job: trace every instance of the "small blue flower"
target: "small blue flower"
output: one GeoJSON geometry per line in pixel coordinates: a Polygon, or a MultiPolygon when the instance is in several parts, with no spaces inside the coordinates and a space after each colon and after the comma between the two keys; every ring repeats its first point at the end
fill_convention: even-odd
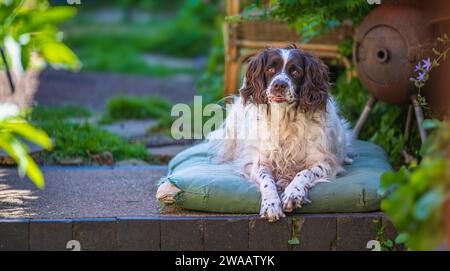
{"type": "Polygon", "coordinates": [[[419,71],[420,69],[421,71],[422,65],[421,67],[421,62],[419,61],[415,67],[415,72],[419,71]]]}
{"type": "Polygon", "coordinates": [[[417,77],[416,80],[419,81],[423,81],[425,79],[426,73],[427,72],[419,72],[417,77]]]}
{"type": "Polygon", "coordinates": [[[423,68],[428,71],[431,69],[432,64],[430,58],[426,58],[428,59],[423,60],[423,68]]]}

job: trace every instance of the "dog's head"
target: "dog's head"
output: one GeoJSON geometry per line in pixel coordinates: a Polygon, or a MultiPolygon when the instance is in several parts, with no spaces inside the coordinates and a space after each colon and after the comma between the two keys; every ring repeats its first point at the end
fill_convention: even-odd
{"type": "Polygon", "coordinates": [[[326,108],[326,104],[329,96],[328,91],[329,86],[328,69],[326,65],[319,59],[309,53],[291,46],[291,47],[280,49],[267,49],[257,54],[249,63],[245,76],[243,85],[240,90],[240,94],[245,103],[264,104],[278,103],[297,104],[300,109],[306,112],[313,112],[326,108]]]}

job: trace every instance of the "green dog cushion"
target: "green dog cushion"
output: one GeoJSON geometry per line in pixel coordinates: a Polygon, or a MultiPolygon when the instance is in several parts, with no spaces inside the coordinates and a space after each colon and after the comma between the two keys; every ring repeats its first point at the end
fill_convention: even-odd
{"type": "MultiPolygon", "coordinates": [[[[231,213],[259,213],[260,207],[260,193],[257,185],[234,173],[230,165],[213,163],[207,155],[207,146],[204,142],[180,153],[169,162],[169,174],[160,180],[160,184],[169,181],[182,191],[176,196],[176,204],[185,209],[210,212],[231,213]]],[[[356,154],[353,165],[344,166],[347,172],[328,183],[320,183],[312,188],[309,195],[312,203],[303,205],[303,207],[294,211],[300,213],[325,213],[348,212],[367,212],[379,210],[381,197],[378,193],[380,174],[392,170],[384,150],[372,143],[357,140],[353,143],[356,154]]]]}

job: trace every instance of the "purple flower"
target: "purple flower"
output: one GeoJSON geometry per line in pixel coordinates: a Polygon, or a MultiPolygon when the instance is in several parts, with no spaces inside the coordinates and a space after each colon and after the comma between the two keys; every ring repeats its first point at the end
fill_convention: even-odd
{"type": "Polygon", "coordinates": [[[423,68],[428,71],[430,70],[432,65],[431,62],[430,58],[426,58],[428,59],[423,60],[423,68]]]}
{"type": "Polygon", "coordinates": [[[420,69],[421,71],[422,65],[421,67],[421,62],[419,61],[415,67],[415,72],[419,71],[420,69]]]}
{"type": "Polygon", "coordinates": [[[423,81],[425,78],[426,72],[419,72],[417,77],[416,80],[419,81],[423,81]]]}

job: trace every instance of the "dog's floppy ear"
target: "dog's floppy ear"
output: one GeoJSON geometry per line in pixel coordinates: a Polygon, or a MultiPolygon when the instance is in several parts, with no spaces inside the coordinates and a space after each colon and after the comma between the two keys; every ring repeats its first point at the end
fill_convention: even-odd
{"type": "Polygon", "coordinates": [[[264,103],[265,99],[264,92],[266,88],[265,77],[265,68],[267,61],[268,54],[266,49],[251,59],[248,65],[245,75],[244,81],[242,86],[240,90],[240,94],[243,99],[244,103],[251,102],[256,104],[260,104],[264,103]]]}
{"type": "Polygon", "coordinates": [[[326,105],[329,98],[329,85],[328,67],[324,64],[322,60],[306,52],[301,51],[301,55],[303,56],[304,70],[304,74],[301,85],[299,93],[299,107],[306,112],[314,112],[326,109],[326,105]]]}

